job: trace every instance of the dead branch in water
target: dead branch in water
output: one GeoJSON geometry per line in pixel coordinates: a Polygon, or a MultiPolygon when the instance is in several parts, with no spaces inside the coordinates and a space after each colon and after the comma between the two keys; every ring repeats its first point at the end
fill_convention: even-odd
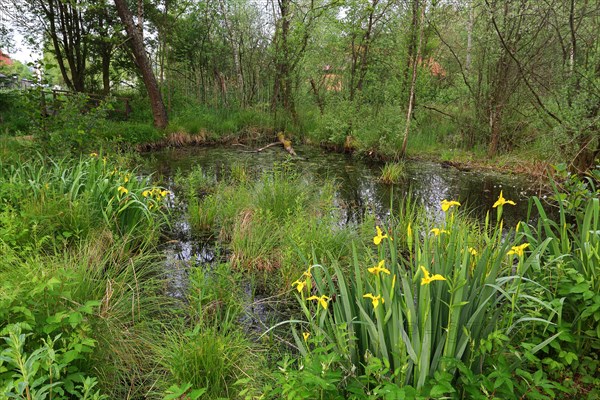
{"type": "Polygon", "coordinates": [[[274,142],[262,147],[255,150],[250,150],[248,151],[244,150],[241,152],[253,153],[257,153],[261,152],[266,149],[281,144],[280,142],[274,142]]]}
{"type": "Polygon", "coordinates": [[[291,141],[285,138],[284,134],[280,131],[277,135],[277,137],[279,141],[271,143],[263,147],[259,148],[255,150],[244,151],[244,150],[241,152],[254,153],[259,153],[268,148],[279,145],[283,145],[284,149],[291,155],[297,157],[297,155],[291,144],[291,141]]]}
{"type": "Polygon", "coordinates": [[[293,148],[292,149],[291,140],[286,139],[284,134],[282,133],[284,132],[280,132],[276,135],[286,151],[291,155],[293,156],[297,156],[297,155],[293,148]]]}

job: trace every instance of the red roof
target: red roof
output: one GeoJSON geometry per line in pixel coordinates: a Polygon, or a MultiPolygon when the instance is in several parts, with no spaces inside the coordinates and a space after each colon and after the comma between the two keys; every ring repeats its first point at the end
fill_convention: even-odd
{"type": "Polygon", "coordinates": [[[9,66],[13,64],[13,61],[7,54],[3,53],[0,49],[0,65],[7,65],[9,66]]]}

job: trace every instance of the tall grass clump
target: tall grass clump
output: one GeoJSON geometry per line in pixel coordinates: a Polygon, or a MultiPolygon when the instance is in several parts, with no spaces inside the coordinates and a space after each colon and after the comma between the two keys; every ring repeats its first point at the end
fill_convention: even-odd
{"type": "Polygon", "coordinates": [[[187,193],[188,204],[187,217],[195,233],[214,235],[230,254],[230,261],[234,267],[244,271],[265,273],[282,289],[292,282],[291,277],[301,270],[309,260],[324,259],[333,253],[337,257],[349,258],[350,252],[349,242],[356,235],[348,228],[338,227],[338,217],[333,202],[334,184],[330,183],[318,187],[285,165],[277,166],[272,170],[263,172],[256,178],[242,166],[233,165],[226,178],[207,189],[202,189],[204,179],[198,178],[198,171],[179,179],[178,186],[187,193]]]}
{"type": "Polygon", "coordinates": [[[239,322],[244,313],[244,291],[240,286],[241,274],[232,269],[230,263],[216,265],[212,270],[198,269],[191,272],[190,283],[186,296],[187,306],[184,310],[187,316],[186,320],[180,320],[167,330],[167,340],[157,350],[160,354],[161,363],[168,374],[168,381],[175,384],[177,388],[186,388],[201,391],[210,398],[237,398],[238,388],[234,385],[242,378],[248,387],[259,387],[265,373],[264,360],[258,348],[242,330],[239,322]]]}
{"type": "Polygon", "coordinates": [[[400,182],[406,177],[406,173],[405,164],[401,162],[396,162],[392,163],[386,163],[382,169],[380,174],[379,181],[386,184],[395,184],[400,182]]]}
{"type": "MultiPolygon", "coordinates": [[[[157,316],[167,314],[174,301],[161,294],[163,285],[161,265],[157,257],[147,253],[133,254],[123,250],[130,247],[120,241],[112,242],[110,233],[106,232],[95,239],[79,245],[74,249],[54,255],[24,254],[11,249],[2,241],[2,251],[7,257],[0,268],[0,278],[3,282],[0,300],[0,326],[2,335],[26,336],[18,348],[21,358],[31,358],[27,380],[23,369],[19,372],[20,378],[16,378],[6,358],[0,358],[0,389],[4,389],[3,394],[15,392],[19,386],[11,386],[19,382],[32,387],[40,383],[54,385],[47,395],[54,398],[83,398],[80,387],[88,377],[94,381],[92,394],[98,390],[109,398],[142,397],[151,395],[161,376],[151,371],[157,371],[156,356],[148,350],[151,343],[161,340],[156,329],[158,325],[157,316]]],[[[0,345],[0,351],[5,357],[10,351],[11,343],[3,341],[0,345]]]]}
{"type": "Polygon", "coordinates": [[[26,161],[17,158],[0,161],[0,193],[4,201],[0,204],[0,253],[4,254],[0,268],[0,337],[0,394],[17,398],[101,398],[152,397],[161,378],[157,372],[156,357],[148,351],[150,344],[160,340],[156,329],[162,316],[168,315],[173,300],[165,296],[162,265],[153,247],[160,229],[166,222],[165,202],[168,192],[103,156],[94,153],[79,159],[55,160],[38,155],[26,161]]]}
{"type": "MultiPolygon", "coordinates": [[[[335,261],[329,266],[317,264],[307,269],[293,284],[295,288],[304,319],[293,332],[300,352],[308,360],[317,358],[323,362],[323,353],[336,355],[332,370],[338,369],[346,377],[336,380],[338,385],[356,375],[361,377],[344,390],[372,390],[382,382],[372,380],[369,375],[383,376],[398,390],[404,387],[426,390],[433,379],[442,383],[436,388],[438,395],[455,393],[451,383],[459,365],[473,374],[482,373],[487,354],[481,347],[498,335],[506,335],[531,319],[516,313],[522,303],[525,273],[545,250],[549,240],[542,242],[528,254],[525,250],[529,245],[520,243],[522,236],[515,236],[514,230],[503,231],[502,206],[513,202],[498,200],[495,223],[489,216],[482,226],[467,222],[456,210],[461,203],[443,200],[444,221],[440,224],[424,221],[410,221],[401,232],[393,224],[386,230],[377,226],[372,243],[362,255],[355,246],[350,269],[335,261]],[[398,237],[406,237],[405,245],[397,245],[398,237]]],[[[541,347],[529,349],[531,354],[538,352],[541,347]]],[[[552,322],[536,318],[547,326],[552,322]]]]}

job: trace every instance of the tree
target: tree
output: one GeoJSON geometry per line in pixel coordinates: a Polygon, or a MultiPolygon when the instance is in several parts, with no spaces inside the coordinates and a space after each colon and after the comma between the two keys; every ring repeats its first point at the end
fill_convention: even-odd
{"type": "Polygon", "coordinates": [[[115,10],[110,7],[106,0],[101,0],[96,2],[90,3],[86,11],[85,20],[88,27],[88,37],[90,53],[91,58],[100,59],[100,63],[96,62],[92,63],[92,69],[91,73],[97,71],[99,65],[100,72],[102,79],[102,93],[107,96],[110,91],[110,67],[116,45],[119,39],[117,17],[115,10]]]}
{"type": "Polygon", "coordinates": [[[88,58],[88,43],[87,38],[88,30],[84,20],[85,7],[79,0],[68,1],[60,0],[10,0],[10,16],[17,26],[34,41],[41,31],[44,35],[42,41],[49,40],[65,84],[71,89],[80,92],[85,91],[86,66],[88,58]]]}
{"type": "Polygon", "coordinates": [[[427,5],[425,0],[413,0],[413,13],[415,14],[413,17],[413,31],[417,33],[417,43],[416,48],[411,46],[409,54],[411,63],[412,73],[408,102],[406,123],[402,145],[399,156],[404,157],[406,150],[413,111],[415,99],[415,92],[418,66],[422,59],[421,55],[425,17],[425,12],[427,5]]]}
{"type": "Polygon", "coordinates": [[[150,100],[150,104],[154,121],[154,125],[158,128],[162,129],[166,128],[168,121],[167,113],[159,90],[158,84],[144,46],[142,32],[142,28],[141,24],[134,24],[133,17],[127,5],[125,0],[115,0],[117,11],[127,33],[133,56],[136,64],[140,72],[150,100]]]}
{"type": "Polygon", "coordinates": [[[274,40],[274,57],[275,71],[272,96],[271,107],[275,115],[280,105],[291,117],[295,124],[299,122],[294,99],[295,83],[295,74],[308,46],[315,25],[319,18],[323,16],[327,10],[337,5],[336,0],[321,3],[317,0],[311,0],[303,4],[297,4],[290,0],[277,0],[277,7],[274,11],[276,18],[276,27],[274,40]]]}

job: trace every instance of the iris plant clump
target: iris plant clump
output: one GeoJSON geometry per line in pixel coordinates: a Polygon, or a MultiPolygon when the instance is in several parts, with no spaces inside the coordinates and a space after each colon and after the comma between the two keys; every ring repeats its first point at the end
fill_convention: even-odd
{"type": "MultiPolygon", "coordinates": [[[[437,372],[454,372],[456,363],[449,360],[457,360],[477,372],[481,367],[483,354],[475,350],[497,329],[498,316],[518,301],[521,267],[516,268],[515,276],[510,276],[512,266],[511,255],[517,255],[520,267],[526,262],[529,243],[518,244],[514,230],[503,237],[501,216],[503,206],[516,204],[501,195],[496,203],[498,224],[490,225],[488,216],[483,227],[468,223],[455,211],[462,205],[457,201],[442,200],[441,207],[446,216],[442,225],[433,227],[422,221],[409,221],[404,232],[396,231],[393,219],[387,229],[376,226],[372,245],[365,248],[372,265],[366,268],[355,245],[349,275],[347,266],[335,261],[331,266],[312,265],[293,285],[305,318],[301,324],[302,339],[294,329],[297,346],[305,357],[310,357],[313,351],[331,346],[338,356],[341,369],[350,375],[361,372],[372,355],[389,365],[389,378],[399,386],[410,385],[419,389],[437,372]],[[310,341],[312,337],[321,338],[322,342],[310,341]],[[393,240],[402,236],[404,240],[393,240]]],[[[503,330],[513,329],[512,325],[503,330]]]]}

